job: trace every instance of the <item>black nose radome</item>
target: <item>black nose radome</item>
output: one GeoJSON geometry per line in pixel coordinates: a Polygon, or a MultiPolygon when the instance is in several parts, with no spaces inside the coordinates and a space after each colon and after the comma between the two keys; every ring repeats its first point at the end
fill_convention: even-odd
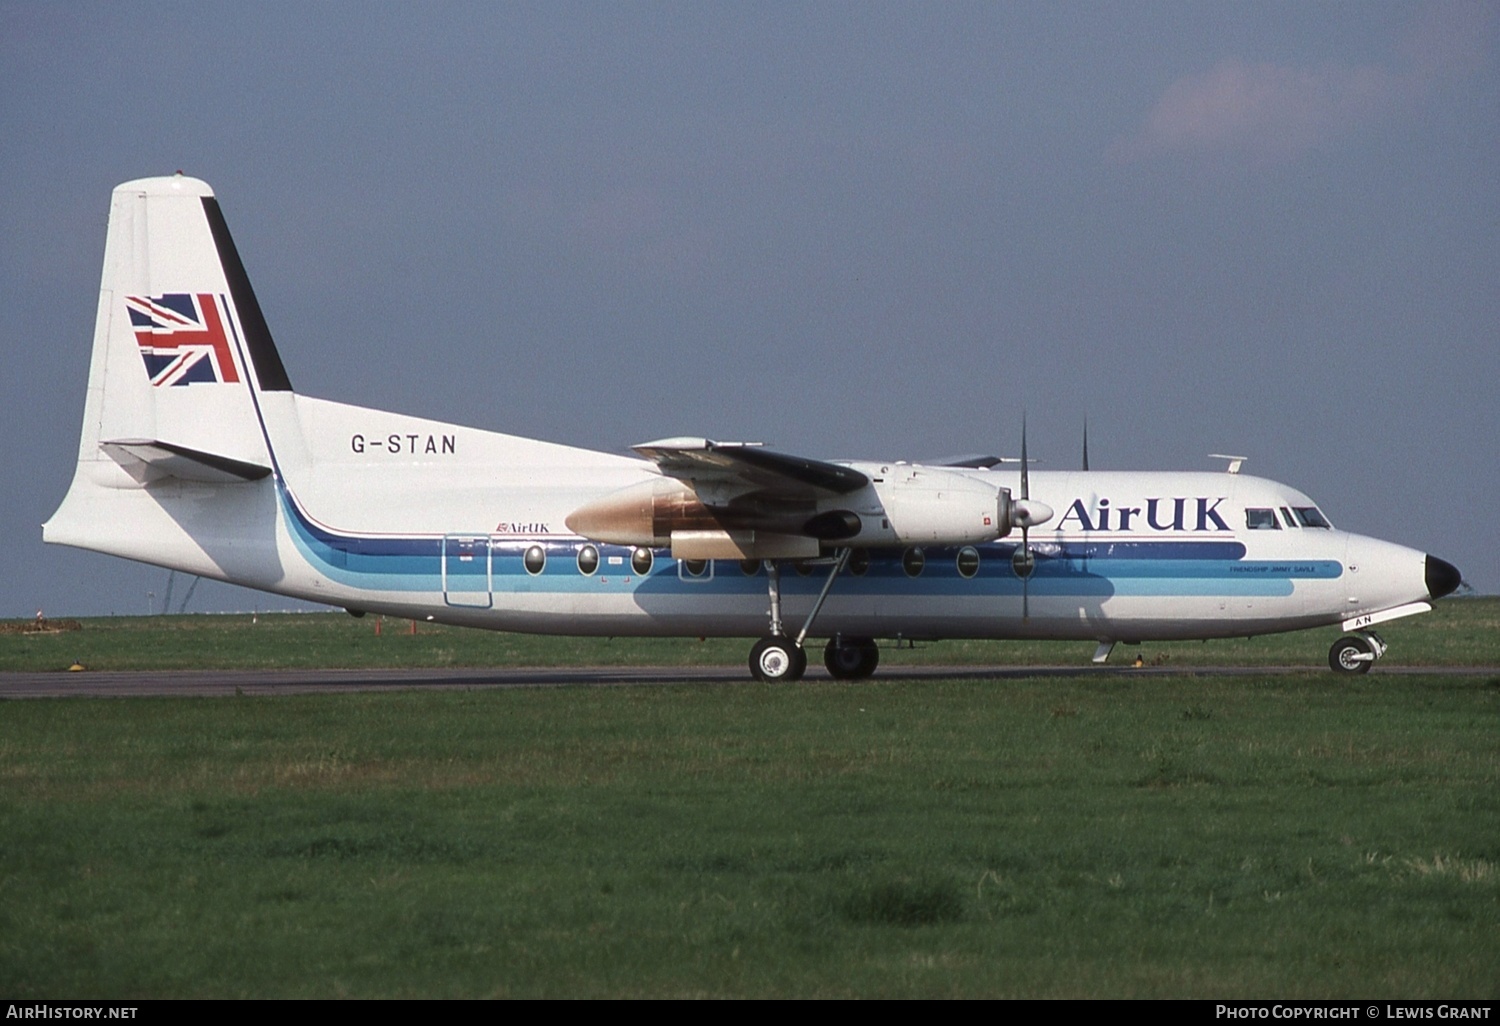
{"type": "Polygon", "coordinates": [[[1430,555],[1426,555],[1425,581],[1430,595],[1434,600],[1448,595],[1458,588],[1462,580],[1460,572],[1454,565],[1430,555]]]}

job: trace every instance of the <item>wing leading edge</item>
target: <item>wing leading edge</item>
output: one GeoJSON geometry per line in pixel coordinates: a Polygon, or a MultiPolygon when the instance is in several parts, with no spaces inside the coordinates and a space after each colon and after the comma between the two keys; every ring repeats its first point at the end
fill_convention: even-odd
{"type": "Polygon", "coordinates": [[[663,474],[695,484],[743,485],[770,498],[805,498],[817,495],[845,495],[865,487],[871,482],[864,473],[847,466],[771,451],[758,443],[718,442],[710,439],[677,437],[639,444],[632,449],[656,464],[663,474]]]}

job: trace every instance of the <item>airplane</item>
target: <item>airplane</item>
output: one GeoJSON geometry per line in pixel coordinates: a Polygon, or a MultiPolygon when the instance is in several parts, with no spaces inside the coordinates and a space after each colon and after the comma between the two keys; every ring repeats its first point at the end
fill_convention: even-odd
{"type": "Polygon", "coordinates": [[[1328,652],[1334,672],[1365,673],[1387,648],[1373,626],[1424,611],[1461,584],[1457,567],[1414,549],[1336,529],[1307,494],[1239,471],[1239,457],[1218,473],[1097,472],[1030,471],[1023,425],[1018,466],[987,456],[922,462],[811,459],[750,443],[677,436],[636,445],[628,457],[308,397],[294,390],[212,189],[180,174],[126,182],[113,191],[81,439],[74,479],[60,507],[42,529],[45,540],[349,610],[504,631],[603,636],[750,637],[749,670],[760,681],[795,681],[804,675],[810,638],[826,639],[823,664],[834,679],[857,681],[876,672],[880,639],[902,643],[946,639],[1070,639],[1095,643],[1093,662],[1103,664],[1117,643],[1250,636],[1340,624],[1346,633],[1328,652]]]}

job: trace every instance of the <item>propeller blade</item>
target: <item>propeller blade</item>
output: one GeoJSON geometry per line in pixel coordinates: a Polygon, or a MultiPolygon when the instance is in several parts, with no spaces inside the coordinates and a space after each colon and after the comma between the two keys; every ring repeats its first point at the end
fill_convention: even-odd
{"type": "MultiPolygon", "coordinates": [[[[1022,549],[1026,571],[1023,577],[1023,622],[1029,620],[1029,578],[1031,574],[1031,555],[1029,547],[1029,527],[1027,521],[1022,521],[1022,549]]],[[[1023,409],[1023,420],[1021,446],[1021,497],[1024,504],[1029,498],[1029,462],[1027,444],[1026,415],[1023,409]]]]}
{"type": "Polygon", "coordinates": [[[1021,498],[1024,500],[1029,498],[1029,464],[1027,450],[1026,416],[1023,409],[1023,424],[1021,444],[1021,498]]]}
{"type": "MultiPolygon", "coordinates": [[[[1023,623],[1029,621],[1029,581],[1031,574],[1031,567],[1028,565],[1026,574],[1022,577],[1023,585],[1023,623]]],[[[1023,526],[1022,531],[1023,538],[1022,548],[1027,557],[1028,564],[1031,557],[1029,546],[1028,529],[1023,526]]]]}

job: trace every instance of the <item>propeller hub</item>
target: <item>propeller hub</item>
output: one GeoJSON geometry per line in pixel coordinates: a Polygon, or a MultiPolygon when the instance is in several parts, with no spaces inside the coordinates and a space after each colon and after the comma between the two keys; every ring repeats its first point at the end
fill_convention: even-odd
{"type": "Polygon", "coordinates": [[[1015,525],[1025,529],[1042,525],[1051,520],[1054,515],[1054,511],[1049,505],[1038,500],[1024,498],[1012,502],[1012,521],[1015,525]]]}

